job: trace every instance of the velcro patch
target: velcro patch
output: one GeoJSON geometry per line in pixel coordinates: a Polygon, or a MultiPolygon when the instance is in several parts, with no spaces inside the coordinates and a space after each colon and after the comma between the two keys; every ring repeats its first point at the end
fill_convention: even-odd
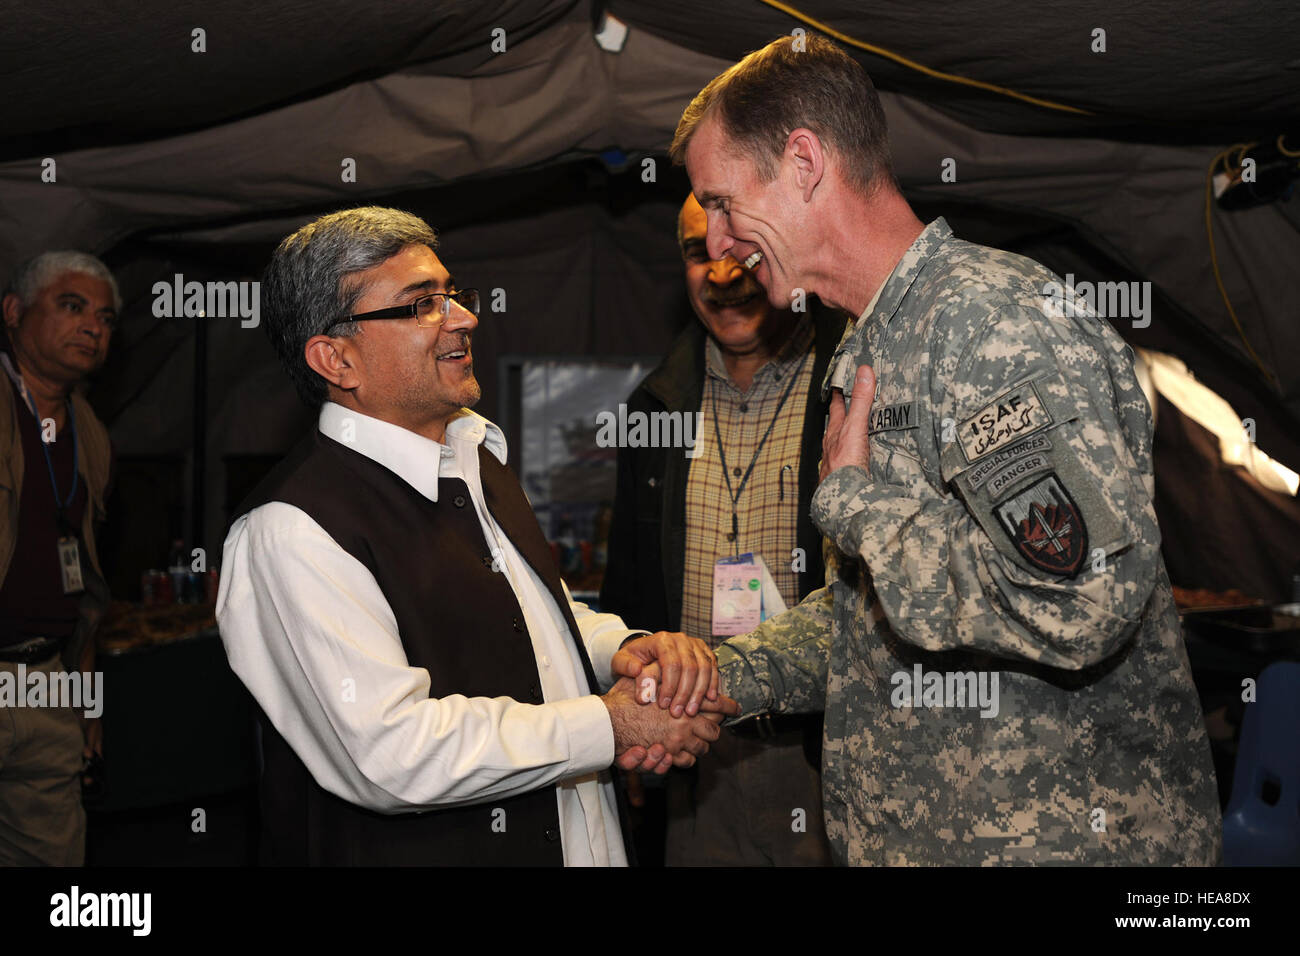
{"type": "Polygon", "coordinates": [[[1020,555],[1035,567],[1052,574],[1073,577],[1078,573],[1087,554],[1088,535],[1081,510],[1053,472],[1041,479],[995,507],[996,517],[1020,555]]]}
{"type": "Polygon", "coordinates": [[[884,431],[916,428],[918,416],[916,402],[906,402],[874,408],[871,413],[869,433],[874,433],[884,431]]]}
{"type": "Polygon", "coordinates": [[[1051,440],[1044,435],[1034,435],[1000,451],[969,469],[964,476],[971,489],[978,490],[991,476],[1015,460],[1031,453],[1049,451],[1052,447],[1051,440]]]}
{"type": "Polygon", "coordinates": [[[960,445],[967,462],[973,462],[986,455],[1006,448],[1028,434],[1052,424],[1053,419],[1040,398],[1032,383],[1026,383],[1005,393],[971,417],[962,421],[959,426],[960,445]]]}
{"type": "Polygon", "coordinates": [[[857,366],[857,357],[852,351],[841,351],[837,350],[828,367],[822,388],[822,401],[827,400],[832,390],[839,388],[843,393],[851,392],[851,385],[855,379],[857,366]]]}
{"type": "Polygon", "coordinates": [[[988,482],[989,494],[995,497],[1022,478],[1050,467],[1050,461],[1046,455],[1038,453],[1033,453],[1014,462],[1002,471],[994,475],[988,482]]]}

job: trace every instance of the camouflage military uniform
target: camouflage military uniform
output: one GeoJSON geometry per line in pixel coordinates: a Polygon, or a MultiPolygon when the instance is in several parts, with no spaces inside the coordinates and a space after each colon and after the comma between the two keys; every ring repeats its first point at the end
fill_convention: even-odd
{"type": "Polygon", "coordinates": [[[851,864],[1216,863],[1220,855],[1220,814],[1207,740],[1163,560],[1154,510],[1150,412],[1133,374],[1131,351],[1104,320],[1051,308],[1043,289],[1060,279],[1030,259],[956,240],[942,218],[929,225],[905,254],[862,319],[848,331],[826,377],[851,394],[857,364],[871,364],[878,382],[871,415],[869,468],[840,467],[821,484],[812,502],[813,519],[835,546],[826,589],[719,650],[724,690],[741,702],[745,714],[826,710],[823,780],[827,827],[837,861],[851,864]],[[991,706],[970,705],[982,678],[991,706]]]}

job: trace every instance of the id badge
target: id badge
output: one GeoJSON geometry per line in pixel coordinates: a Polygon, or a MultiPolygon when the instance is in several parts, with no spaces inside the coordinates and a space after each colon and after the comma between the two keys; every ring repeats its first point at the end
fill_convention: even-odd
{"type": "Polygon", "coordinates": [[[713,578],[712,633],[716,636],[731,636],[748,633],[758,627],[762,617],[762,589],[761,570],[754,562],[752,553],[735,558],[723,558],[715,563],[713,578]]]}
{"type": "Polygon", "coordinates": [[[62,579],[63,594],[72,594],[84,591],[84,586],[81,571],[78,540],[74,537],[60,537],[58,541],[59,561],[62,579]]]}

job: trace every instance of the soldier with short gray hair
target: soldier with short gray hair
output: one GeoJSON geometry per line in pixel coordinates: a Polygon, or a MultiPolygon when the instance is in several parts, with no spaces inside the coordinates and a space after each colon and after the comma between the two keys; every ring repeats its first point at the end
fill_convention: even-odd
{"type": "Polygon", "coordinates": [[[685,112],[671,148],[706,212],[709,256],[731,255],[753,270],[775,306],[799,289],[858,317],[839,346],[822,386],[831,406],[812,518],[836,547],[824,590],[718,649],[723,691],[740,702],[744,715],[825,711],[823,782],[827,826],[837,862],[852,864],[1215,864],[1220,856],[1220,816],[1206,733],[1164,564],[1153,504],[1150,410],[1134,376],[1131,350],[1103,319],[1049,307],[1045,291],[1060,278],[1030,259],[958,240],[941,218],[926,226],[913,214],[889,170],[883,114],[865,71],[830,41],[809,36],[803,49],[785,37],[750,55],[710,83],[685,112]]]}

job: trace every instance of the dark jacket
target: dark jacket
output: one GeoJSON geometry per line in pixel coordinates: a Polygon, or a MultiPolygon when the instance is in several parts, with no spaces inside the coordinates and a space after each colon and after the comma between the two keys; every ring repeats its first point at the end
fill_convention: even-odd
{"type": "MultiPolygon", "coordinates": [[[[618,453],[617,489],[608,547],[607,565],[600,597],[601,609],[619,614],[630,627],[674,631],[680,630],[685,544],[685,493],[690,461],[680,448],[621,448],[618,453]]],[[[798,575],[799,599],[823,585],[822,537],[809,518],[812,495],[816,489],[827,405],[820,400],[820,387],[832,353],[839,343],[848,319],[844,312],[814,305],[814,362],[805,414],[799,468],[799,515],[797,543],[806,556],[806,569],[798,575]]],[[[627,400],[628,412],[695,412],[701,409],[705,371],[706,332],[702,324],[694,321],[675,340],[662,364],[649,374],[627,400]]]]}

